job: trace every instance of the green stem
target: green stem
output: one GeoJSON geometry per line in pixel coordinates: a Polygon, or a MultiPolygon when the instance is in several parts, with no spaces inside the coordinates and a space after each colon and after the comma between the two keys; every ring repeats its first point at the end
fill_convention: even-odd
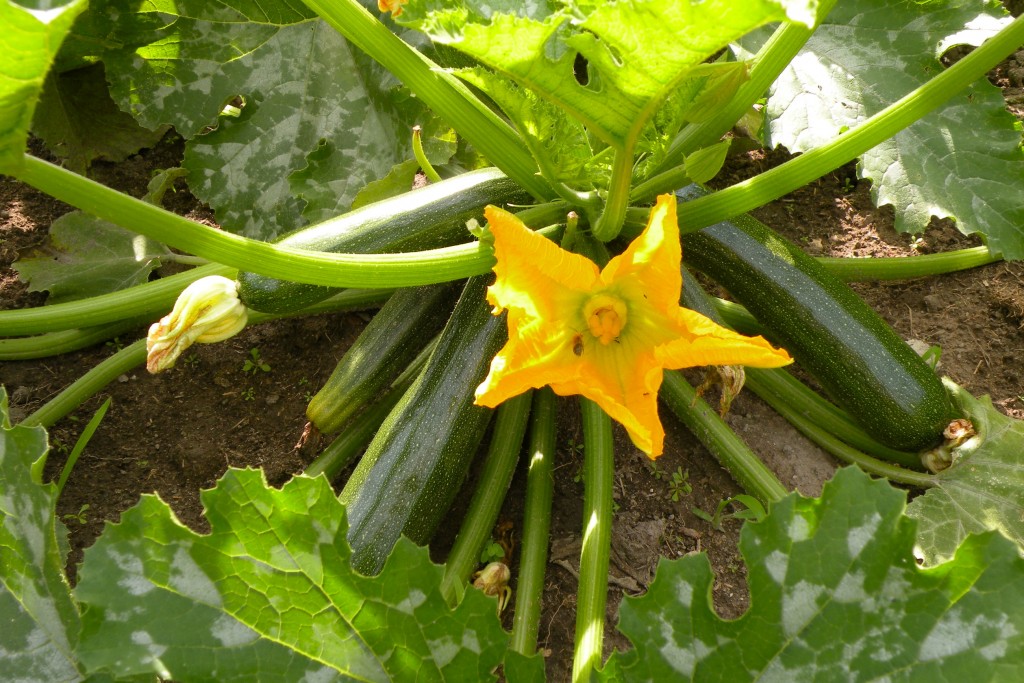
{"type": "Polygon", "coordinates": [[[441,593],[450,604],[455,604],[473,570],[479,564],[480,550],[491,535],[518,461],[529,416],[532,393],[528,391],[504,402],[498,407],[495,424],[483,468],[455,543],[447,559],[445,571],[441,584],[441,593]]]}
{"type": "Polygon", "coordinates": [[[856,465],[868,473],[887,478],[891,481],[917,487],[926,488],[936,485],[935,478],[931,475],[906,469],[870,456],[843,442],[829,430],[816,423],[798,408],[782,398],[770,392],[759,393],[760,397],[809,439],[834,456],[846,462],[856,465]]]}
{"type": "MultiPolygon", "coordinates": [[[[25,426],[41,426],[49,428],[119,376],[144,363],[146,359],[146,339],[140,339],[117,352],[94,367],[22,421],[25,426]]],[[[391,293],[383,290],[349,290],[301,311],[283,315],[271,315],[259,313],[251,313],[248,321],[250,325],[293,315],[303,315],[336,310],[350,310],[354,308],[362,308],[371,303],[378,303],[391,293]]]]}
{"type": "Polygon", "coordinates": [[[447,121],[483,155],[537,198],[551,197],[551,190],[537,173],[537,167],[519,135],[499,117],[489,109],[458,79],[401,40],[355,0],[303,0],[306,4],[349,41],[382,65],[400,80],[433,111],[447,121]]]}
{"type": "Polygon", "coordinates": [[[846,281],[861,281],[894,280],[937,275],[955,272],[993,263],[1003,260],[1000,255],[991,253],[986,245],[940,253],[906,257],[858,257],[854,258],[820,257],[816,259],[837,276],[846,281]]]}
{"type": "Polygon", "coordinates": [[[87,424],[64,464],[56,485],[57,495],[59,497],[77,461],[95,432],[110,406],[112,400],[108,397],[102,404],[87,424]]]}
{"type": "Polygon", "coordinates": [[[234,276],[235,270],[229,267],[211,264],[115,292],[79,300],[27,309],[0,311],[0,337],[30,335],[92,327],[134,318],[156,318],[170,310],[176,298],[187,285],[200,278],[211,275],[234,276]]]}
{"type": "Polygon", "coordinates": [[[1020,16],[951,67],[891,105],[822,147],[806,152],[779,166],[738,184],[687,203],[686,211],[680,211],[680,228],[685,232],[693,231],[754,209],[797,189],[844,164],[891,137],[940,106],[958,92],[987,73],[994,66],[1024,43],[1024,16],[1020,16]]]}
{"type": "MultiPolygon", "coordinates": [[[[106,187],[72,172],[28,155],[18,173],[19,180],[89,213],[171,246],[225,265],[275,278],[304,283],[338,287],[393,288],[447,282],[487,272],[493,266],[493,253],[476,242],[421,252],[382,254],[337,254],[289,248],[239,236],[194,222],[106,187]]],[[[552,222],[564,220],[564,209],[562,203],[552,203],[540,211],[550,212],[552,222]]],[[[545,235],[555,231],[554,227],[546,229],[545,235]]]]}
{"type": "Polygon", "coordinates": [[[556,426],[557,398],[548,386],[535,392],[531,415],[528,469],[516,597],[510,646],[512,650],[528,656],[535,653],[538,635],[548,547],[554,484],[554,460],[556,448],[556,426]]]}
{"type": "MultiPolygon", "coordinates": [[[[824,426],[838,438],[855,448],[877,458],[911,467],[921,467],[920,459],[916,454],[895,450],[878,442],[856,424],[849,415],[820,396],[784,370],[779,369],[771,370],[748,368],[746,372],[747,385],[767,402],[766,394],[771,394],[793,406],[813,423],[824,426]]],[[[718,299],[713,299],[714,320],[742,333],[750,335],[764,335],[764,330],[749,312],[739,304],[718,299]]]]}
{"type": "Polygon", "coordinates": [[[611,542],[611,527],[613,502],[614,446],[611,419],[597,404],[585,398],[580,398],[584,437],[584,496],[583,515],[584,523],[577,598],[577,608],[572,682],[589,681],[596,666],[601,664],[611,542]]]}
{"type": "MultiPolygon", "coordinates": [[[[715,143],[760,99],[802,48],[815,30],[802,25],[786,22],[779,27],[753,58],[748,81],[741,86],[728,104],[715,113],[714,117],[703,122],[689,125],[674,139],[658,169],[659,173],[670,172],[671,167],[680,165],[687,155],[699,149],[715,143]]],[[[653,184],[647,196],[678,188],[678,184],[653,184]]],[[[819,3],[818,16],[824,18],[835,4],[836,0],[826,0],[819,3]]],[[[666,183],[674,182],[670,177],[666,176],[666,183]]]]}
{"type": "Polygon", "coordinates": [[[847,414],[820,396],[784,370],[769,370],[748,368],[746,372],[747,385],[768,403],[771,395],[791,406],[798,413],[848,445],[873,457],[905,467],[921,469],[921,458],[913,453],[896,450],[879,443],[853,422],[847,414]]]}
{"type": "Polygon", "coordinates": [[[121,334],[153,322],[152,318],[142,317],[89,328],[67,330],[26,337],[0,339],[0,361],[29,360],[55,356],[85,348],[116,337],[121,334]]]}
{"type": "Polygon", "coordinates": [[[140,339],[117,352],[91,369],[45,404],[25,418],[20,424],[28,427],[41,426],[48,428],[67,415],[119,376],[144,363],[146,359],[146,339],[140,339]]]}
{"type": "Polygon", "coordinates": [[[769,507],[789,493],[775,475],[702,398],[697,397],[695,390],[678,371],[669,371],[665,373],[660,397],[731,475],[743,489],[769,507]]]}
{"type": "Polygon", "coordinates": [[[441,181],[441,177],[433,167],[426,155],[422,145],[422,129],[419,125],[413,127],[412,146],[414,156],[421,170],[429,181],[433,183],[441,181]]]}
{"type": "Polygon", "coordinates": [[[617,237],[622,228],[629,202],[632,182],[632,176],[634,144],[629,144],[624,147],[616,150],[611,172],[606,203],[598,221],[593,226],[593,236],[603,242],[607,242],[617,237]]]}

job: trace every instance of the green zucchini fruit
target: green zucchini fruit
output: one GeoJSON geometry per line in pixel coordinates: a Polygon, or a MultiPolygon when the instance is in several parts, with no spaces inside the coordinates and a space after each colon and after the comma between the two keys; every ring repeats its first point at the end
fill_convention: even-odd
{"type": "MultiPolygon", "coordinates": [[[[437,248],[468,240],[469,234],[465,228],[466,220],[482,215],[483,208],[489,204],[501,206],[529,200],[529,195],[514,182],[496,169],[490,168],[470,172],[394,197],[369,204],[337,217],[290,233],[276,243],[289,247],[336,253],[397,253],[437,248]]],[[[285,313],[295,311],[323,300],[337,292],[337,288],[299,283],[264,276],[250,272],[238,273],[239,299],[250,309],[267,313],[285,313]]]]}
{"type": "MultiPolygon", "coordinates": [[[[876,440],[897,450],[918,451],[937,446],[948,423],[957,416],[947,392],[930,366],[918,356],[872,308],[810,256],[750,216],[741,216],[682,236],[685,263],[699,269],[722,286],[764,326],[767,338],[786,349],[823,389],[876,440]]],[[[677,193],[683,199],[695,198],[704,191],[688,188],[677,193]]]]}
{"type": "Polygon", "coordinates": [[[441,285],[399,289],[381,308],[339,362],[331,376],[307,406],[306,417],[323,433],[333,433],[377,396],[381,390],[399,375],[403,370],[441,329],[450,314],[459,290],[455,282],[441,285]]]}
{"type": "Polygon", "coordinates": [[[470,278],[422,373],[386,419],[338,497],[346,505],[349,524],[348,539],[352,549],[352,566],[364,574],[377,574],[400,536],[404,535],[420,545],[430,540],[462,485],[493,411],[473,404],[475,390],[487,374],[491,360],[507,336],[504,318],[493,316],[484,296],[489,275],[470,278]]]}

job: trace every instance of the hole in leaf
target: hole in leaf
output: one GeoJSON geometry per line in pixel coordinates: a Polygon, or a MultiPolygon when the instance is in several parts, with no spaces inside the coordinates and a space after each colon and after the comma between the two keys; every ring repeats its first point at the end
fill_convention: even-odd
{"type": "Polygon", "coordinates": [[[589,74],[589,62],[582,54],[577,53],[574,60],[573,69],[575,78],[578,84],[585,87],[589,84],[590,77],[589,74]]]}

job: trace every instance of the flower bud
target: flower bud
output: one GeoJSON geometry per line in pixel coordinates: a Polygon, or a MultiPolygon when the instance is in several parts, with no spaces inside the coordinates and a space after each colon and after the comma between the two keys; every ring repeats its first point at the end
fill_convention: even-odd
{"type": "Polygon", "coordinates": [[[236,281],[220,276],[208,276],[195,281],[183,290],[176,301],[172,311],[150,327],[147,339],[147,370],[152,373],[157,373],[171,368],[182,353],[194,343],[214,343],[232,337],[245,327],[247,320],[247,309],[238,298],[236,281]]]}

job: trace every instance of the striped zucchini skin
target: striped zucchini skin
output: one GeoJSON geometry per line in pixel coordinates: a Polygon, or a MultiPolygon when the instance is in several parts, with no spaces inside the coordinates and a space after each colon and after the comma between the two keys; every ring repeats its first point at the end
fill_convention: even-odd
{"type": "Polygon", "coordinates": [[[722,286],[764,326],[768,339],[786,349],[820,384],[825,391],[876,439],[897,450],[916,451],[933,447],[941,441],[944,428],[957,416],[949,396],[935,373],[870,306],[811,257],[752,217],[742,216],[683,236],[685,262],[705,273],[722,286]]]}
{"type": "Polygon", "coordinates": [[[306,416],[322,433],[334,433],[371,401],[414,360],[417,355],[442,328],[450,315],[459,291],[459,283],[446,283],[441,285],[407,288],[395,292],[373,318],[354,343],[346,352],[325,384],[313,397],[307,407],[306,416]]]}
{"type": "Polygon", "coordinates": [[[494,411],[473,404],[475,389],[486,376],[491,360],[507,337],[504,316],[493,316],[484,296],[489,275],[470,278],[424,370],[384,422],[338,498],[347,508],[353,567],[365,574],[377,574],[401,534],[422,545],[430,540],[461,487],[494,411]]]}
{"type": "MultiPolygon", "coordinates": [[[[326,221],[300,229],[280,239],[277,243],[289,247],[336,253],[391,253],[417,251],[447,246],[469,240],[465,225],[468,219],[482,216],[483,208],[490,203],[499,206],[530,201],[529,195],[513,181],[496,169],[489,168],[470,172],[391,198],[373,203],[326,221]]],[[[267,313],[289,313],[320,302],[338,292],[337,288],[293,282],[264,276],[250,272],[242,272],[237,275],[240,299],[248,308],[267,313]]]]}

